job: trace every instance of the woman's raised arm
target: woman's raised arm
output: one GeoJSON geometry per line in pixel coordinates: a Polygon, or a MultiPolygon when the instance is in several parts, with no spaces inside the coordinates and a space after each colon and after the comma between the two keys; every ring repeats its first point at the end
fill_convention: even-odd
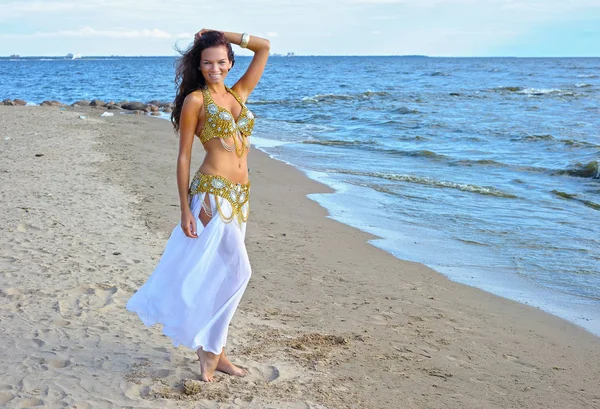
{"type": "MultiPolygon", "coordinates": [[[[241,98],[245,102],[258,83],[263,73],[269,56],[270,48],[270,40],[259,37],[250,35],[245,33],[243,34],[231,32],[222,32],[230,43],[242,46],[254,52],[253,58],[245,73],[236,83],[232,88],[241,98]],[[244,40],[248,43],[242,44],[244,40]]],[[[200,37],[204,32],[212,30],[207,29],[203,29],[195,35],[200,37]]]]}

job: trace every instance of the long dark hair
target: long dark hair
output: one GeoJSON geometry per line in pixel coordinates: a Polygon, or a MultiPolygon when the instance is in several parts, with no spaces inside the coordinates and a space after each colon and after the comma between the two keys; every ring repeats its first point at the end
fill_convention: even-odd
{"type": "Polygon", "coordinates": [[[235,61],[235,57],[230,43],[220,31],[210,31],[205,33],[183,52],[177,48],[176,49],[182,56],[176,61],[176,70],[175,83],[177,90],[173,110],[171,116],[171,121],[176,131],[179,131],[180,120],[181,112],[184,101],[188,94],[205,86],[205,80],[199,68],[203,50],[213,47],[222,46],[227,47],[228,57],[232,64],[232,68],[235,61]]]}

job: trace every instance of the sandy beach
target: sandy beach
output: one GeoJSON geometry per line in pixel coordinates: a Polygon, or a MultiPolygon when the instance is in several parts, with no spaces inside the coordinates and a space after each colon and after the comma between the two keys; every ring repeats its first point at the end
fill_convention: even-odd
{"type": "MultiPolygon", "coordinates": [[[[271,159],[255,148],[250,157],[252,195],[246,242],[254,274],[231,327],[227,349],[232,360],[250,371],[244,379],[219,374],[217,383],[199,383],[199,364],[193,350],[174,348],[158,327],[146,328],[136,315],[125,310],[126,301],[153,271],[171,231],[180,222],[175,172],[178,141],[168,121],[141,115],[100,116],[103,109],[14,106],[0,106],[0,177],[3,209],[0,240],[0,406],[10,408],[43,407],[56,408],[451,408],[600,408],[600,339],[573,324],[536,309],[449,280],[421,264],[403,261],[367,243],[374,237],[327,218],[327,212],[305,195],[330,191],[291,166],[271,159]]],[[[202,146],[196,141],[193,156],[194,170],[202,160],[202,146]]]]}

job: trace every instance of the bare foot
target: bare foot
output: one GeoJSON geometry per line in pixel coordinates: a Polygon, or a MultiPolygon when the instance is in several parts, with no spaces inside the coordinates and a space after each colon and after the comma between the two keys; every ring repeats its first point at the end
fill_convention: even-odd
{"type": "Polygon", "coordinates": [[[226,356],[224,350],[219,357],[218,365],[216,366],[216,370],[232,375],[242,377],[248,373],[246,371],[234,365],[226,356]]]}
{"type": "Polygon", "coordinates": [[[217,355],[199,348],[196,353],[200,361],[201,375],[201,380],[207,382],[211,382],[214,380],[213,376],[219,362],[220,355],[217,355]]]}

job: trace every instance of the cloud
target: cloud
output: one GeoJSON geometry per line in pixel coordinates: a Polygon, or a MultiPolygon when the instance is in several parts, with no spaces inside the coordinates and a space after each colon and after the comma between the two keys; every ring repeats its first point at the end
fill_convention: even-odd
{"type": "Polygon", "coordinates": [[[571,0],[567,1],[561,0],[337,0],[338,2],[358,4],[402,4],[410,6],[454,5],[470,5],[477,4],[485,6],[491,6],[500,5],[518,8],[523,7],[530,9],[539,9],[544,6],[548,7],[565,6],[570,8],[593,7],[598,7],[598,0],[571,0]]]}
{"type": "Polygon", "coordinates": [[[101,38],[130,39],[151,38],[158,39],[191,38],[194,36],[189,33],[172,34],[162,30],[156,29],[128,30],[99,30],[89,27],[84,27],[77,30],[62,30],[51,32],[38,32],[27,34],[6,34],[0,35],[0,38],[59,38],[63,37],[68,38],[101,38]]]}
{"type": "Polygon", "coordinates": [[[86,9],[95,8],[101,6],[103,2],[96,0],[90,0],[86,2],[72,1],[65,0],[63,1],[43,1],[37,0],[33,1],[21,0],[19,1],[10,1],[3,6],[4,9],[13,13],[22,13],[49,12],[53,11],[60,12],[77,9],[86,9]]]}
{"type": "Polygon", "coordinates": [[[600,8],[600,4],[598,0],[333,0],[351,5],[357,5],[379,7],[394,7],[398,8],[402,7],[402,10],[412,9],[442,7],[465,8],[477,7],[492,12],[530,12],[529,18],[534,21],[549,16],[561,16],[563,13],[580,11],[585,9],[600,8]]]}
{"type": "Polygon", "coordinates": [[[102,17],[107,21],[111,21],[113,17],[125,17],[136,20],[150,18],[154,19],[158,18],[162,20],[169,19],[181,19],[195,14],[200,10],[205,13],[213,10],[214,6],[210,5],[203,5],[199,7],[197,3],[187,0],[175,0],[167,4],[164,0],[144,0],[143,4],[136,1],[126,0],[10,0],[1,6],[0,21],[8,21],[19,18],[35,21],[40,18],[44,18],[50,15],[56,15],[57,19],[62,19],[66,16],[94,18],[102,17]]]}
{"type": "MultiPolygon", "coordinates": [[[[270,38],[276,52],[291,50],[306,54],[367,54],[485,55],[491,50],[509,50],[560,23],[571,24],[571,31],[578,32],[584,28],[576,24],[582,17],[597,18],[600,14],[600,0],[329,0],[305,0],[300,3],[293,0],[229,0],[227,8],[243,10],[239,13],[224,13],[222,4],[189,0],[146,0],[142,3],[131,0],[0,0],[0,53],[40,54],[49,51],[46,43],[53,43],[58,54],[70,49],[77,49],[84,53],[107,52],[109,45],[118,53],[139,53],[143,48],[149,54],[168,54],[174,43],[191,41],[194,33],[204,27],[237,31],[270,38]],[[306,20],[322,30],[306,30],[306,20]],[[35,41],[44,38],[62,40],[53,42],[35,41]],[[373,38],[377,38],[377,48],[373,47],[373,38]],[[362,42],[360,33],[367,34],[362,42]],[[103,41],[116,38],[122,41],[103,41]]],[[[571,45],[556,45],[557,49],[569,51],[571,45]]]]}

